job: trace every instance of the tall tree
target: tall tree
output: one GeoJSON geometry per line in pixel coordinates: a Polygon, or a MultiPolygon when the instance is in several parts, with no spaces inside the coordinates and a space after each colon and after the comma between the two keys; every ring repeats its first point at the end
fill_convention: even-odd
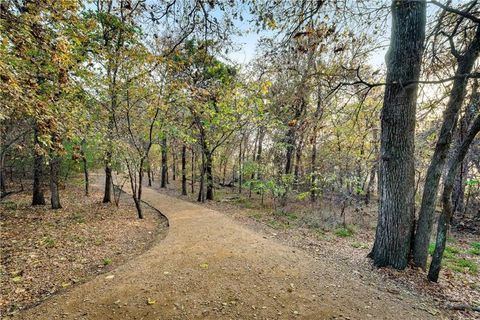
{"type": "MultiPolygon", "coordinates": [[[[426,175],[418,221],[415,236],[413,255],[413,260],[416,265],[424,269],[426,268],[428,253],[428,248],[430,240],[440,179],[442,174],[450,147],[454,130],[456,126],[459,112],[463,103],[466,94],[466,90],[469,77],[475,62],[480,52],[480,22],[475,26],[475,35],[462,54],[455,48],[452,38],[456,35],[457,29],[449,36],[451,40],[451,49],[457,61],[457,66],[455,74],[455,78],[444,115],[441,128],[438,137],[434,153],[431,159],[426,175]]],[[[460,18],[456,25],[457,27],[463,19],[460,18]]]]}
{"type": "Polygon", "coordinates": [[[443,209],[438,221],[436,244],[431,264],[428,275],[428,279],[435,282],[438,281],[439,273],[441,268],[441,264],[446,244],[447,235],[451,218],[453,213],[452,200],[452,194],[456,173],[460,164],[464,159],[473,140],[480,130],[480,114],[478,114],[469,129],[464,139],[455,151],[450,164],[444,183],[444,188],[442,196],[443,209]]]}
{"type": "Polygon", "coordinates": [[[415,135],[417,90],[424,47],[426,16],[426,1],[398,1],[394,0],[391,5],[392,15],[392,24],[390,46],[386,57],[387,73],[383,107],[381,113],[381,139],[379,167],[379,176],[380,196],[378,220],[374,245],[371,255],[376,266],[380,267],[391,266],[398,269],[403,269],[407,266],[413,230],[414,214],[415,167],[414,158],[414,141],[415,135]]]}

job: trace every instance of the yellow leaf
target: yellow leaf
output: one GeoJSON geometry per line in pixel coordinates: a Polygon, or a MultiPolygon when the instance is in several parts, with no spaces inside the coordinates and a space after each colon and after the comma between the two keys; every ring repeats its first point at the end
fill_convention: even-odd
{"type": "Polygon", "coordinates": [[[156,303],[156,300],[152,299],[153,298],[148,298],[147,300],[147,304],[150,305],[152,305],[156,303]]]}

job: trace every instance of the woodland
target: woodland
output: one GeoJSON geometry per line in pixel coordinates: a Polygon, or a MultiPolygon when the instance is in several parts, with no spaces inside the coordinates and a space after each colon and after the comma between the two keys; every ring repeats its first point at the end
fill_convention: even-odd
{"type": "MultiPolygon", "coordinates": [[[[42,219],[85,214],[112,235],[125,232],[143,244],[139,252],[152,241],[156,223],[155,209],[164,214],[161,199],[158,205],[145,197],[153,190],[159,194],[222,212],[232,210],[276,232],[298,232],[297,228],[335,239],[328,246],[347,246],[365,260],[364,269],[393,274],[393,282],[405,277],[434,296],[452,280],[459,300],[441,306],[454,312],[444,317],[474,318],[480,315],[480,134],[480,2],[476,0],[251,0],[1,0],[0,7],[0,205],[2,264],[0,271],[5,289],[0,307],[8,314],[18,309],[6,297],[34,292],[28,286],[18,287],[26,278],[25,263],[13,258],[34,245],[17,246],[17,240],[29,237],[27,230],[47,227],[57,242],[38,231],[42,250],[60,246],[60,232],[42,219]]],[[[133,243],[122,242],[117,251],[133,252],[133,243]]],[[[100,268],[108,269],[112,259],[103,257],[100,268]]],[[[78,234],[84,219],[73,227],[71,234],[78,234]]],[[[62,290],[75,285],[74,281],[56,286],[62,290]]],[[[161,305],[149,297],[146,305],[161,305]]],[[[303,318],[297,309],[290,316],[303,318]]]]}

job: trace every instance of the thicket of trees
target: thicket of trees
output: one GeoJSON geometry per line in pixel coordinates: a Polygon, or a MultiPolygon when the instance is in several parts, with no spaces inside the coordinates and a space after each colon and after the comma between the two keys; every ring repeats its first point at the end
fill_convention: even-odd
{"type": "Polygon", "coordinates": [[[156,184],[165,188],[170,180],[181,179],[181,194],[196,193],[199,201],[215,199],[215,188],[228,187],[259,196],[278,211],[293,198],[314,203],[336,199],[368,205],[378,200],[379,210],[375,244],[371,253],[375,265],[404,269],[410,261],[425,270],[439,192],[442,210],[438,224],[436,248],[428,279],[437,281],[449,224],[479,217],[479,194],[480,148],[475,136],[479,130],[478,56],[480,52],[480,4],[475,0],[458,3],[429,1],[429,20],[426,1],[394,1],[387,8],[374,1],[209,1],[197,0],[154,2],[135,0],[57,1],[7,0],[0,4],[0,93],[1,97],[0,190],[2,198],[15,190],[9,184],[22,187],[32,180],[32,205],[45,205],[44,189],[48,178],[52,209],[61,208],[61,185],[76,171],[84,173],[85,193],[89,194],[90,173],[102,167],[105,174],[104,203],[114,202],[114,183],[123,187],[122,176],[126,176],[138,214],[142,218],[142,186],[156,184]],[[229,59],[233,36],[245,24],[264,32],[256,58],[246,66],[236,64],[229,59]],[[385,70],[368,62],[387,38],[390,42],[385,70]],[[391,14],[391,34],[385,31],[391,14]]]}

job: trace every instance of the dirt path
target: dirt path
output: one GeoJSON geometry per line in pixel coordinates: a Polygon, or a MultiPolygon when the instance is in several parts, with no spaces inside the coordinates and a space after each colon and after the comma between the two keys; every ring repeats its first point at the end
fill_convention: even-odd
{"type": "Polygon", "coordinates": [[[170,228],[167,237],[145,253],[108,274],[101,275],[89,282],[72,289],[24,312],[19,318],[26,319],[238,319],[434,319],[432,315],[418,308],[418,302],[413,296],[402,296],[381,292],[372,286],[366,286],[353,274],[344,274],[336,266],[315,259],[304,252],[278,243],[241,225],[218,212],[161,194],[151,189],[145,188],[144,200],[157,208],[169,218],[170,228]]]}

